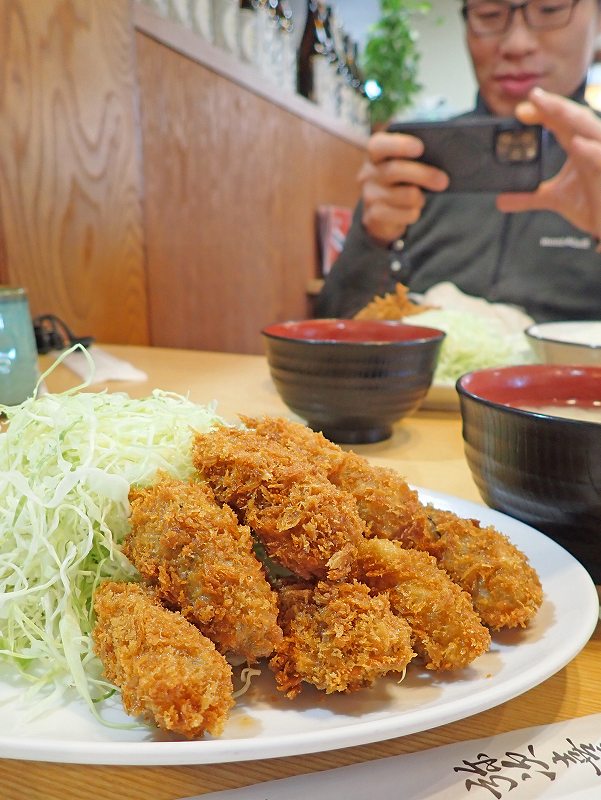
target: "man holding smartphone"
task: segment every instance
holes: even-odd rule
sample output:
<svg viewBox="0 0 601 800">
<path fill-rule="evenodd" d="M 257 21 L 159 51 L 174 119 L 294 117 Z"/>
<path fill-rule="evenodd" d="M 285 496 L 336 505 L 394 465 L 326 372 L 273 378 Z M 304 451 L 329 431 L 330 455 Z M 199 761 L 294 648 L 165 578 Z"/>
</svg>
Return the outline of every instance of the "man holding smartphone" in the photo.
<svg viewBox="0 0 601 800">
<path fill-rule="evenodd" d="M 450 281 L 467 294 L 519 306 L 537 320 L 570 319 L 601 319 L 601 257 L 596 248 L 601 224 L 592 219 L 595 187 L 601 183 L 601 157 L 596 172 L 578 165 L 578 156 L 594 166 L 595 154 L 584 152 L 570 125 L 592 139 L 601 138 L 601 123 L 584 106 L 584 89 L 596 38 L 601 32 L 601 0 L 464 0 L 462 7 L 467 42 L 479 88 L 476 108 L 463 118 L 486 115 L 495 117 L 520 116 L 523 122 L 541 122 L 553 132 L 545 148 L 543 182 L 533 194 L 447 193 L 448 175 L 420 161 L 424 146 L 418 138 L 401 134 L 375 133 L 369 141 L 366 161 L 359 175 L 363 193 L 342 253 L 329 274 L 316 305 L 317 316 L 351 316 L 374 297 L 392 291 L 398 280 L 420 294 L 441 281 Z"/>
</svg>

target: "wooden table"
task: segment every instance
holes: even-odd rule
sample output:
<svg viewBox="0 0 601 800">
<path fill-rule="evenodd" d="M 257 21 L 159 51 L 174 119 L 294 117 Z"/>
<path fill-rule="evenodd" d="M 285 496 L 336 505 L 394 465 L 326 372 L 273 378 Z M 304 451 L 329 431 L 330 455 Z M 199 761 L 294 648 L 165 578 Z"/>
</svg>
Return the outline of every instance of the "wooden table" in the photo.
<svg viewBox="0 0 601 800">
<path fill-rule="evenodd" d="M 530 691 L 498 707 L 463 720 L 422 733 L 367 745 L 304 756 L 215 765 L 156 767 L 111 767 L 0 760 L 0 797 L 4 800 L 109 800 L 168 800 L 290 776 L 424 749 L 468 739 L 483 737 L 533 725 L 548 724 L 601 711 L 601 625 L 590 641 L 577 657 L 557 674 Z M 266 362 L 263 357 L 117 346 L 104 348 L 147 372 L 148 382 L 108 384 L 109 389 L 126 391 L 133 396 L 143 396 L 156 387 L 181 393 L 202 404 L 216 400 L 220 414 L 234 422 L 237 413 L 290 415 L 272 386 Z M 480 500 L 463 455 L 459 412 L 423 411 L 396 426 L 393 437 L 386 442 L 354 448 L 379 463 L 393 466 L 412 483 L 474 501 Z M 77 384 L 77 378 L 63 366 L 46 379 L 50 391 L 61 391 Z M 45 356 L 42 366 L 51 363 Z"/>
</svg>

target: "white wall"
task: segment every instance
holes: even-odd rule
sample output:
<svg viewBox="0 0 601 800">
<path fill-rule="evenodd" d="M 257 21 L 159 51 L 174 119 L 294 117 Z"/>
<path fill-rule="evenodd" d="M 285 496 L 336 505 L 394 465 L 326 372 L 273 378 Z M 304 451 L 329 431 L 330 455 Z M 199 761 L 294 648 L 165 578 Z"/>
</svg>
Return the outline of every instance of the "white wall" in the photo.
<svg viewBox="0 0 601 800">
<path fill-rule="evenodd" d="M 419 79 L 424 87 L 416 100 L 416 109 L 427 110 L 438 101 L 444 104 L 439 110 L 447 115 L 463 112 L 473 107 L 476 95 L 477 87 L 473 74 L 471 63 L 464 41 L 464 25 L 459 13 L 460 3 L 456 0 L 433 0 L 433 10 L 426 16 L 416 16 L 415 27 L 418 33 L 421 58 L 420 62 Z"/>
<path fill-rule="evenodd" d="M 419 80 L 423 87 L 412 109 L 403 116 L 421 116 L 440 117 L 462 112 L 472 107 L 475 101 L 476 85 L 464 43 L 463 23 L 460 16 L 458 0 L 433 0 L 431 12 L 427 16 L 415 15 L 415 29 L 419 36 L 420 61 Z M 338 0 L 334 4 L 338 15 L 351 35 L 363 44 L 368 26 L 377 20 L 380 12 L 379 0 Z"/>
<path fill-rule="evenodd" d="M 345 27 L 353 37 L 362 45 L 364 40 L 367 27 L 378 19 L 380 11 L 379 0 L 335 0 L 330 4 L 335 8 L 337 17 L 343 22 Z"/>
</svg>

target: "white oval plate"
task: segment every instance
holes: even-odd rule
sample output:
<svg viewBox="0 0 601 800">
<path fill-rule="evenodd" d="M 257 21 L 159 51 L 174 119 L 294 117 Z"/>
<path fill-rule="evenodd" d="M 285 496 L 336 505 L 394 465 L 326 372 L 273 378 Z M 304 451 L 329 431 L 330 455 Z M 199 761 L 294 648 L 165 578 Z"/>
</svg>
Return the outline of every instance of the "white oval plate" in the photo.
<svg viewBox="0 0 601 800">
<path fill-rule="evenodd" d="M 599 607 L 597 592 L 587 572 L 571 555 L 550 539 L 526 525 L 481 505 L 420 489 L 422 500 L 497 527 L 527 554 L 539 574 L 544 590 L 544 602 L 532 625 L 524 631 L 509 631 L 494 635 L 491 650 L 459 674 L 435 673 L 411 664 L 401 685 L 392 678 L 382 679 L 376 686 L 350 695 L 326 696 L 308 688 L 294 702 L 279 696 L 267 666 L 253 688 L 239 700 L 222 738 L 191 741 L 178 740 L 141 725 L 129 730 L 112 729 L 97 722 L 83 703 L 75 701 L 37 718 L 28 718 L 27 709 L 13 697 L 24 690 L 5 672 L 0 683 L 2 722 L 0 737 L 0 757 L 68 763 L 128 765 L 206 764 L 296 755 L 353 746 L 411 734 L 456 721 L 498 705 L 525 692 L 550 677 L 576 656 L 591 636 L 598 619 Z M 127 719 L 117 698 L 105 715 L 112 720 L 123 722 Z"/>
</svg>

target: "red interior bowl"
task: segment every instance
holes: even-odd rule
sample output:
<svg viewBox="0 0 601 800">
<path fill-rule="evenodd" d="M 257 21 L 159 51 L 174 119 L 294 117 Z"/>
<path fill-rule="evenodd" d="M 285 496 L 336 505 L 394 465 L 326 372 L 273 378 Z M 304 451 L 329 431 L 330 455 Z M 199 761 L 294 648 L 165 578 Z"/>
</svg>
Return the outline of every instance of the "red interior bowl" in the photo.
<svg viewBox="0 0 601 800">
<path fill-rule="evenodd" d="M 391 436 L 393 424 L 418 408 L 431 384 L 440 348 L 445 334 L 434 328 L 414 326 L 392 321 L 347 320 L 343 319 L 318 319 L 312 320 L 277 322 L 262 330 L 271 375 L 275 386 L 286 405 L 312 428 L 321 431 L 327 438 L 340 443 L 354 444 L 379 441 Z"/>
<path fill-rule="evenodd" d="M 541 364 L 517 366 L 483 370 L 469 373 L 458 380 L 457 387 L 459 392 L 467 393 L 486 401 L 516 408 L 543 406 L 575 406 L 586 408 L 597 406 L 601 403 L 601 367 L 558 366 Z"/>
<path fill-rule="evenodd" d="M 381 342 L 412 342 L 441 338 L 441 331 L 433 328 L 410 325 L 393 321 L 375 320 L 313 319 L 300 321 L 290 321 L 272 324 L 262 330 L 265 335 L 289 339 L 317 342 L 350 342 L 354 344 L 371 344 Z"/>
<path fill-rule="evenodd" d="M 485 502 L 490 506 L 520 519 L 550 536 L 582 562 L 597 584 L 601 582 L 601 421 L 566 418 L 558 407 L 599 408 L 601 401 L 601 367 L 554 365 L 525 365 L 476 371 L 463 376 L 457 382 L 463 424 L 462 428 L 466 458 L 474 480 Z"/>
</svg>

